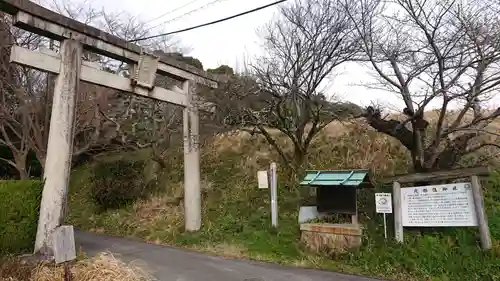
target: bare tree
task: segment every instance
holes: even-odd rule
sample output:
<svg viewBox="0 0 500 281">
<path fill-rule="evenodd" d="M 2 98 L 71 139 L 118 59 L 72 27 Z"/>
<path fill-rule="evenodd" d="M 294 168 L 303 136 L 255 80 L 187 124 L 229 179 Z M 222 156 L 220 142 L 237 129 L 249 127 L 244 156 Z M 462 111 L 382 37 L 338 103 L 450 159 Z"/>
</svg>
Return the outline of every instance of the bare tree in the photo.
<svg viewBox="0 0 500 281">
<path fill-rule="evenodd" d="M 125 95 L 118 92 L 110 99 L 114 101 L 106 111 L 100 110 L 106 121 L 113 123 L 114 129 L 114 142 L 119 144 L 125 149 L 136 149 L 151 148 L 153 160 L 159 163 L 161 168 L 166 168 L 165 157 L 174 136 L 179 135 L 181 123 L 181 108 L 175 105 L 165 103 L 134 95 Z M 130 40 L 150 36 L 152 31 L 148 28 L 144 22 L 131 15 L 121 13 L 117 14 L 108 14 L 103 12 L 101 19 L 97 24 L 98 27 L 118 37 Z M 140 42 L 142 47 L 146 50 L 153 51 L 156 55 L 173 57 L 183 59 L 182 53 L 187 52 L 187 49 L 181 46 L 178 40 L 169 36 L 161 36 Z M 100 62 L 108 70 L 120 75 L 130 76 L 130 66 L 123 62 L 117 62 L 104 57 L 100 56 Z M 177 80 L 161 76 L 156 79 L 155 85 L 169 89 L 175 86 L 181 86 Z M 201 62 L 191 58 L 189 59 L 197 61 L 203 69 Z"/>
<path fill-rule="evenodd" d="M 263 33 L 265 55 L 259 58 L 247 74 L 235 76 L 229 81 L 225 93 L 217 96 L 215 102 L 226 110 L 228 120 L 231 119 L 245 130 L 263 135 L 290 167 L 296 171 L 302 167 L 306 158 L 310 144 L 320 131 L 332 121 L 339 118 L 339 109 L 345 109 L 329 101 L 325 93 L 327 81 L 335 67 L 354 58 L 358 50 L 358 42 L 356 37 L 352 36 L 354 29 L 339 1 L 329 0 L 298 0 L 291 4 L 281 7 L 279 16 L 266 26 Z M 291 152 L 279 142 L 276 135 L 270 130 L 277 130 L 288 138 L 294 146 Z"/>
<path fill-rule="evenodd" d="M 31 118 L 37 114 L 38 95 L 39 91 L 43 90 L 43 76 L 38 72 L 22 67 L 14 66 L 9 63 L 10 55 L 10 48 L 15 44 L 31 49 L 38 48 L 41 43 L 41 38 L 12 28 L 10 17 L 1 13 L 0 24 L 0 32 L 2 39 L 0 42 L 0 48 L 1 52 L 0 59 L 0 145 L 7 147 L 12 152 L 12 159 L 8 159 L 0 158 L 0 160 L 9 164 L 17 170 L 21 179 L 25 179 L 29 177 L 29 171 L 27 165 L 27 158 L 30 151 L 30 128 Z"/>
<path fill-rule="evenodd" d="M 495 143 L 487 141 L 487 136 L 495 133 L 488 130 L 488 125 L 500 115 L 500 109 L 488 110 L 483 106 L 500 88 L 499 64 L 500 60 L 500 20 L 493 7 L 498 8 L 498 3 L 490 3 L 488 7 L 484 1 L 473 1 L 443 0 L 405 0 L 385 1 L 373 0 L 351 1 L 344 0 L 344 6 L 362 41 L 362 46 L 366 60 L 373 70 L 381 88 L 397 94 L 404 101 L 403 120 L 384 118 L 380 108 L 368 107 L 364 115 L 369 124 L 378 131 L 398 139 L 411 153 L 414 171 L 420 172 L 454 167 L 467 155 L 487 146 L 499 146 Z M 439 108 L 435 122 L 431 120 L 430 106 L 438 104 Z"/>
</svg>

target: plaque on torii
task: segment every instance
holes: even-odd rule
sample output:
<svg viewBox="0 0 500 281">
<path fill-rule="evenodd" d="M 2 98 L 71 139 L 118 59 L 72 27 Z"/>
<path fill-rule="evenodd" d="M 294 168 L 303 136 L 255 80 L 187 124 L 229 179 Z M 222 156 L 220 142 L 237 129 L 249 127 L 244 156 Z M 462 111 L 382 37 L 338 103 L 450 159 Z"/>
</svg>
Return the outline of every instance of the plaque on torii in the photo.
<svg viewBox="0 0 500 281">
<path fill-rule="evenodd" d="M 156 74 L 158 67 L 159 57 L 154 55 L 145 53 L 141 53 L 138 63 L 133 70 L 134 74 L 131 79 L 131 82 L 133 87 L 137 86 L 142 87 L 149 90 L 153 90 L 155 82 Z"/>
</svg>

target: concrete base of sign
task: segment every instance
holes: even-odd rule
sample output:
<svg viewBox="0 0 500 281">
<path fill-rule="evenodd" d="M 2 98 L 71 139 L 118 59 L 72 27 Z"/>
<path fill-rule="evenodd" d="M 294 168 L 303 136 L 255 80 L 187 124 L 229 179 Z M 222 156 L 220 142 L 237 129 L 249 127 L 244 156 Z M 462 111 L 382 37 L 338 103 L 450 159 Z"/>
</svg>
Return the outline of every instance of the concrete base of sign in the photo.
<svg viewBox="0 0 500 281">
<path fill-rule="evenodd" d="M 360 247 L 362 243 L 362 229 L 360 226 L 351 224 L 316 224 L 300 224 L 301 234 L 301 242 L 309 249 L 316 252 L 325 251 L 329 254 L 338 253 L 342 253 L 352 249 Z"/>
</svg>

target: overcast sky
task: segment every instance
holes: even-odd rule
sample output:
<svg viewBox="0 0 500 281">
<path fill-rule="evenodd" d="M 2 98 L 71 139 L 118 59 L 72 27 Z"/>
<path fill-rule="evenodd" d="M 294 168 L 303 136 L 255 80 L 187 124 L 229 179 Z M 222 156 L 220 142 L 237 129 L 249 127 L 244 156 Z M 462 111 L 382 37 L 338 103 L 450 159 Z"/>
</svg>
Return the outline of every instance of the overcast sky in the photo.
<svg viewBox="0 0 500 281">
<path fill-rule="evenodd" d="M 259 39 L 256 30 L 271 19 L 278 10 L 275 6 L 260 11 L 217 24 L 177 34 L 176 38 L 184 45 L 190 48 L 189 55 L 200 59 L 205 68 L 214 68 L 222 64 L 226 64 L 234 68 L 238 68 L 244 57 L 250 58 L 260 54 Z M 215 20 L 229 16 L 271 3 L 276 0 L 254 0 L 250 1 L 238 0 L 178 0 L 174 1 L 156 0 L 105 0 L 101 1 L 93 0 L 88 0 L 94 8 L 103 8 L 107 11 L 114 12 L 125 12 L 135 16 L 144 21 L 150 21 L 149 26 L 155 31 L 173 31 Z M 384 104 L 392 108 L 400 108 L 404 105 L 401 100 L 393 94 L 367 89 L 361 86 L 354 86 L 360 82 L 369 80 L 368 69 L 355 65 L 346 65 L 337 70 L 337 75 L 331 83 L 329 94 L 360 104 L 367 105 L 373 101 Z M 76 3 L 84 0 L 70 0 Z"/>
</svg>

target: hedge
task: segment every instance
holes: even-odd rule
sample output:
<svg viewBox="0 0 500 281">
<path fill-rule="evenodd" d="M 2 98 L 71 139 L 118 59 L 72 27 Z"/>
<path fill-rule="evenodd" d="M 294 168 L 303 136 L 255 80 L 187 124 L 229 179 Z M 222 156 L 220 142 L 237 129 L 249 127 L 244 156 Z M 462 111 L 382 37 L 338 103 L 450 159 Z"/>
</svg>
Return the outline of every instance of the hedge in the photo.
<svg viewBox="0 0 500 281">
<path fill-rule="evenodd" d="M 41 195 L 43 187 L 40 181 L 23 180 L 25 181 L 5 180 L 7 181 L 0 181 L 0 254 L 8 254 L 29 252 L 32 251 L 36 234 Z"/>
<path fill-rule="evenodd" d="M 90 179 L 91 185 L 91 197 L 95 204 L 100 207 L 101 211 L 109 209 L 116 209 L 121 208 L 141 198 L 145 198 L 154 191 L 155 186 L 155 182 L 147 183 L 144 174 L 145 161 L 132 161 L 121 159 L 112 163 L 103 162 L 95 164 L 92 169 L 92 175 Z"/>
</svg>

